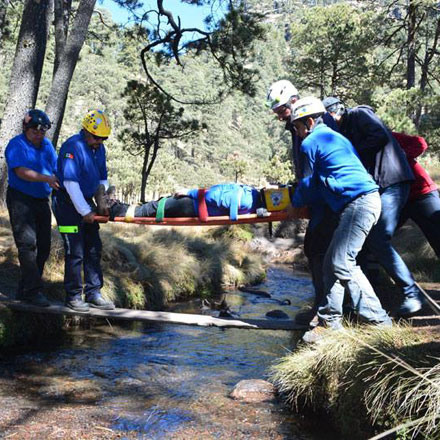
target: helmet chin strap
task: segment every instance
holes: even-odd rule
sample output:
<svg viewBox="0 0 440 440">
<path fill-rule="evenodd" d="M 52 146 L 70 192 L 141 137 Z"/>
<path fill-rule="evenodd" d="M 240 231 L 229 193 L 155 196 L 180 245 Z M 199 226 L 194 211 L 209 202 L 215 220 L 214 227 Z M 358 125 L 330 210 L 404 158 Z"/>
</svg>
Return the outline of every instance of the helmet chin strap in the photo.
<svg viewBox="0 0 440 440">
<path fill-rule="evenodd" d="M 303 120 L 305 121 L 301 121 L 306 128 L 306 136 L 310 134 L 312 130 L 308 123 L 307 124 L 307 120 Z"/>
</svg>

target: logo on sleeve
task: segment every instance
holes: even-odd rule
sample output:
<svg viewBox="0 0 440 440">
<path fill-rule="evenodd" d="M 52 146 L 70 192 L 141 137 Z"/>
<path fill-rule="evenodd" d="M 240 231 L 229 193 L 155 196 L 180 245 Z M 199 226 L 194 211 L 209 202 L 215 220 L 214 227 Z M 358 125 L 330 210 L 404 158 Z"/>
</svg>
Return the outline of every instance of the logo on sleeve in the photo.
<svg viewBox="0 0 440 440">
<path fill-rule="evenodd" d="M 72 159 L 74 159 L 74 155 L 70 153 L 65 153 L 65 158 Z"/>
</svg>

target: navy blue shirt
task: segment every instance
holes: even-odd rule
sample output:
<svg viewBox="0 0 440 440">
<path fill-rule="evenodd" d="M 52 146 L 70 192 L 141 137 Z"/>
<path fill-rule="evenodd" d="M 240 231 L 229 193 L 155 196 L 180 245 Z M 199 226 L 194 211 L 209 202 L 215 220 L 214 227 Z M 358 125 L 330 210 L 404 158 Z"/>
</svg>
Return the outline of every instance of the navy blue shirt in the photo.
<svg viewBox="0 0 440 440">
<path fill-rule="evenodd" d="M 62 144 L 58 157 L 56 174 L 63 188 L 65 180 L 78 182 L 81 190 L 85 198 L 92 198 L 99 185 L 100 180 L 107 180 L 106 156 L 105 147 L 101 144 L 97 150 L 93 149 L 87 145 L 82 129 L 81 132 L 71 137 Z"/>
<path fill-rule="evenodd" d="M 292 205 L 297 206 L 309 205 L 322 201 L 328 204 L 333 211 L 338 213 L 349 203 L 360 195 L 378 191 L 379 187 L 368 173 L 359 158 L 355 149 L 349 140 L 340 134 L 332 130 L 322 123 L 316 126 L 310 134 L 303 140 L 301 149 L 308 161 L 313 174 L 301 180 L 294 194 Z"/>
<path fill-rule="evenodd" d="M 55 150 L 50 140 L 44 137 L 39 148 L 35 146 L 26 138 L 24 132 L 10 140 L 6 148 L 5 153 L 6 160 L 8 167 L 8 182 L 9 186 L 23 193 L 36 198 L 47 198 L 50 194 L 52 189 L 47 182 L 32 182 L 19 178 L 15 172 L 15 168 L 24 167 L 45 175 L 52 176 L 55 172 L 57 158 Z"/>
</svg>

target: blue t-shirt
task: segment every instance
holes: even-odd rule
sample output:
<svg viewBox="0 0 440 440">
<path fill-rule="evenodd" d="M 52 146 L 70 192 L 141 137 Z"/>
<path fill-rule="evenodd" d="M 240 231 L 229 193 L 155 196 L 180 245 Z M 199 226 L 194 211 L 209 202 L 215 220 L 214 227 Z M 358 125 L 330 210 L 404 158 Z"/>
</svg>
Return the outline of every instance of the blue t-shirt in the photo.
<svg viewBox="0 0 440 440">
<path fill-rule="evenodd" d="M 9 140 L 5 152 L 6 162 L 8 166 L 8 182 L 9 186 L 23 193 L 36 198 L 47 198 L 50 194 L 52 189 L 47 182 L 32 182 L 24 180 L 17 176 L 14 169 L 18 167 L 24 167 L 45 175 L 52 176 L 55 172 L 57 158 L 55 150 L 50 140 L 46 138 L 43 139 L 40 147 L 35 147 L 26 137 L 23 133 Z"/>
<path fill-rule="evenodd" d="M 95 150 L 88 146 L 85 140 L 83 130 L 81 132 L 67 139 L 62 145 L 58 157 L 56 174 L 63 188 L 66 180 L 78 182 L 85 199 L 93 197 L 99 185 L 100 180 L 107 180 L 106 155 L 105 148 L 102 144 Z"/>
<path fill-rule="evenodd" d="M 253 212 L 255 213 L 257 208 L 262 206 L 260 194 L 258 190 L 252 187 L 235 183 L 222 184 L 214 185 L 207 189 L 205 196 L 209 216 L 216 216 L 229 215 L 231 220 L 236 220 L 238 214 L 245 214 Z M 194 208 L 197 216 L 198 214 L 198 189 L 193 189 L 188 191 L 188 196 L 192 198 L 194 202 Z"/>
<path fill-rule="evenodd" d="M 300 181 L 293 198 L 293 206 L 303 206 L 317 203 L 321 200 L 328 204 L 334 212 L 340 212 L 344 206 L 362 194 L 378 191 L 379 187 L 368 173 L 359 158 L 356 151 L 350 141 L 345 137 L 329 128 L 324 124 L 319 124 L 314 129 L 302 142 L 301 150 L 307 160 L 312 171 L 312 175 L 304 178 Z"/>
</svg>

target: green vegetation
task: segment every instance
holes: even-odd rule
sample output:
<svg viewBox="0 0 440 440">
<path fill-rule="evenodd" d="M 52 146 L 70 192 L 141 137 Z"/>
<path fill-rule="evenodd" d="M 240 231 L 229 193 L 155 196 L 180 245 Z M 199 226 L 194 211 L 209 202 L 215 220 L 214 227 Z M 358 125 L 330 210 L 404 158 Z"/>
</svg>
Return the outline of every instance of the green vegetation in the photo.
<svg viewBox="0 0 440 440">
<path fill-rule="evenodd" d="M 302 95 L 313 94 L 321 97 L 332 94 L 342 97 L 348 105 L 371 104 L 392 129 L 425 135 L 430 144 L 431 155 L 436 156 L 440 147 L 438 121 L 440 117 L 438 43 L 435 32 L 439 20 L 437 2 L 432 0 L 390 1 L 374 2 L 367 0 L 357 2 L 337 1 L 260 1 L 248 0 L 244 3 L 249 11 L 261 13 L 264 33 L 252 27 L 256 38 L 266 38 L 251 45 L 249 35 L 240 34 L 252 50 L 247 51 L 246 74 L 252 73 L 249 89 L 255 92 L 253 96 L 245 95 L 238 90 L 243 84 L 226 93 L 217 63 L 206 53 L 190 46 L 178 54 L 181 66 L 170 55 L 171 45 L 162 47 L 161 53 L 146 54 L 145 59 L 150 73 L 164 90 L 180 101 L 199 104 L 173 104 L 177 113 L 184 109 L 185 121 L 189 124 L 198 122 L 201 129 L 188 138 L 167 136 L 154 148 L 157 154 L 146 184 L 146 200 L 171 193 L 179 187 L 208 186 L 215 183 L 238 180 L 259 186 L 272 182 L 286 183 L 293 178 L 289 165 L 290 136 L 265 106 L 266 89 L 275 79 L 288 78 L 299 88 Z M 154 39 L 139 24 L 126 28 L 118 28 L 104 9 L 94 15 L 71 82 L 59 143 L 78 130 L 81 119 L 87 109 L 97 106 L 109 111 L 114 131 L 107 143 L 110 181 L 118 187 L 118 196 L 127 201 L 140 200 L 143 171 L 142 148 L 134 147 L 135 136 L 128 138 L 130 133 L 144 133 L 144 123 L 134 110 L 134 95 L 126 92 L 128 83 L 138 82 L 150 90 L 153 85 L 146 79 L 139 53 Z M 7 8 L 8 23 L 0 50 L 0 116 L 3 112 L 21 12 L 20 8 Z M 44 109 L 50 91 L 56 42 L 49 39 L 37 105 Z M 241 45 L 233 54 L 234 42 L 228 34 L 232 29 L 244 31 L 242 19 L 231 17 L 234 28 L 225 27 L 225 33 L 214 42 L 225 50 L 228 65 L 236 54 L 246 52 Z M 144 107 L 150 125 L 158 114 L 153 107 Z M 168 102 L 166 97 L 159 98 L 160 92 L 150 92 L 158 95 L 155 102 Z M 410 26 L 414 21 L 417 25 L 409 35 Z"/>
<path fill-rule="evenodd" d="M 228 228 L 159 228 L 120 224 L 108 224 L 101 227 L 101 235 L 103 243 L 102 263 L 105 282 L 103 293 L 122 307 L 156 310 L 161 309 L 170 302 L 196 296 L 206 296 L 221 292 L 223 289 L 250 283 L 255 283 L 263 278 L 265 269 L 259 256 L 253 253 L 246 244 L 252 236 L 252 231 L 247 225 Z M 0 245 L 1 253 L 0 266 L 3 270 L 0 282 L 12 289 L 18 277 L 18 267 L 17 254 L 5 213 L 2 213 L 0 225 Z M 52 251 L 45 268 L 45 273 L 50 297 L 60 300 L 64 298 L 63 285 L 63 245 L 59 234 L 54 228 L 52 236 Z"/>
<path fill-rule="evenodd" d="M 369 439 L 374 432 L 382 432 L 395 426 L 400 439 L 415 438 L 437 439 L 440 435 L 440 427 L 438 423 L 440 399 L 440 371 L 438 362 L 440 354 L 440 334 L 400 325 L 392 328 L 380 329 L 372 327 L 348 327 L 341 331 L 330 331 L 326 337 L 313 346 L 303 346 L 280 360 L 272 369 L 272 379 L 295 411 L 308 409 L 327 417 L 345 439 Z"/>
</svg>

